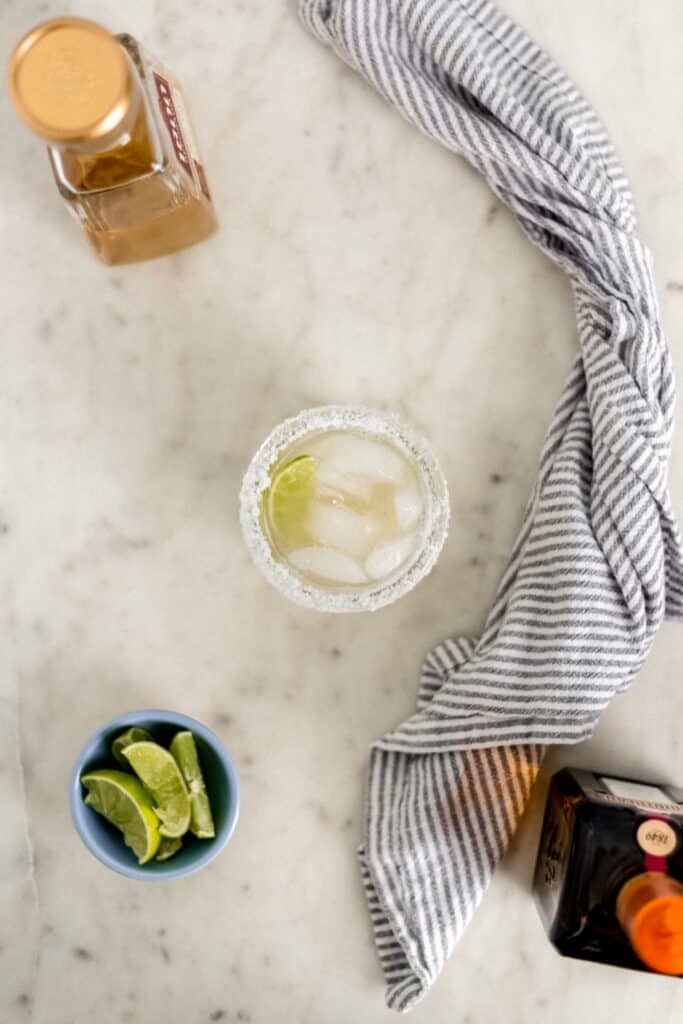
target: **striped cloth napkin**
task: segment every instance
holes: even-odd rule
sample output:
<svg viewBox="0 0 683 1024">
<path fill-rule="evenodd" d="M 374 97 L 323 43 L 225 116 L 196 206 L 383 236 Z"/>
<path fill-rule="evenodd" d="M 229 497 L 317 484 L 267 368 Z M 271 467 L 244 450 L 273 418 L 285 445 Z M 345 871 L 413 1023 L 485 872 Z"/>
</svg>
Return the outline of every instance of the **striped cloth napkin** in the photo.
<svg viewBox="0 0 683 1024">
<path fill-rule="evenodd" d="M 663 618 L 683 614 L 683 561 L 667 488 L 667 466 L 673 423 L 674 384 L 669 354 L 660 323 L 649 254 L 636 234 L 633 202 L 625 176 L 595 114 L 552 60 L 487 0 L 299 0 L 304 21 L 421 130 L 468 160 L 483 173 L 496 195 L 513 210 L 524 232 L 568 273 L 574 290 L 580 352 L 557 408 L 543 448 L 538 478 L 495 602 L 480 638 L 446 641 L 431 652 L 424 663 L 416 713 L 372 747 L 362 868 L 390 1008 L 405 1012 L 417 1003 L 438 976 L 486 889 L 522 813 L 547 744 L 576 742 L 589 737 L 603 708 L 628 685 L 642 665 Z"/>
</svg>

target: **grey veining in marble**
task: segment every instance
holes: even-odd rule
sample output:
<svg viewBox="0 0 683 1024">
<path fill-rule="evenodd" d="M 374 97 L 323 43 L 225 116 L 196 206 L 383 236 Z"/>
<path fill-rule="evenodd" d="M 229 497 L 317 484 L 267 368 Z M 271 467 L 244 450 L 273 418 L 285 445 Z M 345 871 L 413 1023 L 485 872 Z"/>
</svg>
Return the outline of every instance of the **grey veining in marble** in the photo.
<svg viewBox="0 0 683 1024">
<path fill-rule="evenodd" d="M 0 681 L 0 1021 L 15 1024 L 193 1023 L 332 1024 L 389 1022 L 355 861 L 368 742 L 412 709 L 421 654 L 444 635 L 480 629 L 531 488 L 543 434 L 576 348 L 567 283 L 521 235 L 473 172 L 417 134 L 299 26 L 291 0 L 85 3 L 6 0 L 1 13 L 3 55 L 36 20 L 76 12 L 139 36 L 186 84 L 221 221 L 220 234 L 195 250 L 143 266 L 108 269 L 95 262 L 56 195 L 44 155 L 0 99 L 5 144 L 0 148 L 3 341 L 0 380 L 0 565 L 3 671 Z M 249 457 L 274 423 L 308 404 L 359 401 L 399 411 L 432 440 L 450 482 L 454 525 L 437 570 L 406 599 L 370 617 L 324 617 L 286 604 L 251 565 L 239 535 L 236 495 Z M 243 785 L 243 817 L 228 850 L 204 873 L 163 887 L 129 882 L 108 872 L 84 850 L 70 824 L 65 790 L 73 757 L 93 728 L 123 710 L 155 705 L 177 708 L 216 728 L 235 756 Z M 632 182 L 643 235 L 654 254 L 664 320 L 680 376 L 683 372 L 683 139 L 671 110 L 682 92 L 683 9 L 678 1 L 506 0 L 505 8 L 557 57 L 605 119 Z M 435 990 L 411 1018 L 418 1024 L 565 1024 L 680 1019 L 683 995 L 680 983 L 560 959 L 545 939 L 528 892 L 545 783 L 541 784 L 492 889 Z M 545 771 L 567 762 L 683 782 L 680 669 L 683 633 L 669 624 L 630 694 L 614 702 L 589 744 L 558 752 Z M 683 471 L 677 437 L 672 462 L 673 505 L 683 512 Z"/>
</svg>

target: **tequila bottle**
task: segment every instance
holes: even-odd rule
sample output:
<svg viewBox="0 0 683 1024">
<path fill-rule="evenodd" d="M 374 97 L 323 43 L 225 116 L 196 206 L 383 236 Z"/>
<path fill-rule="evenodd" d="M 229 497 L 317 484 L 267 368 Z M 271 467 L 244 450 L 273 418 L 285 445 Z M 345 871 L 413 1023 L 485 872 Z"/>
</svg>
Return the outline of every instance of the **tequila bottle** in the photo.
<svg viewBox="0 0 683 1024">
<path fill-rule="evenodd" d="M 16 112 L 33 131 L 47 142 L 50 160 L 59 192 L 78 220 L 99 257 L 107 264 L 122 264 L 160 256 L 189 246 L 209 236 L 217 226 L 206 178 L 178 83 L 128 35 L 114 36 L 95 23 L 79 18 L 59 18 L 43 23 L 28 33 L 15 48 L 10 67 L 9 88 Z"/>
<path fill-rule="evenodd" d="M 552 778 L 541 837 L 534 884 L 536 900 L 550 939 L 562 955 L 635 969 L 673 975 L 683 975 L 683 791 L 667 785 L 649 784 L 573 769 L 563 769 Z"/>
</svg>

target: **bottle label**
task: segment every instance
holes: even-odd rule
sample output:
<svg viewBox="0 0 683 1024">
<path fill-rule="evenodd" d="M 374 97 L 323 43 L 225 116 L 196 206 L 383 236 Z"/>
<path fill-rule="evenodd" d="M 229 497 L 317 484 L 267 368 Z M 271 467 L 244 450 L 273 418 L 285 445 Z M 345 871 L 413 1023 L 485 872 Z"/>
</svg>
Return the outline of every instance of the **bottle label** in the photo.
<svg viewBox="0 0 683 1024">
<path fill-rule="evenodd" d="M 566 869 L 571 843 L 571 820 L 573 809 L 554 788 L 551 793 L 547 804 L 535 873 L 534 888 L 538 905 L 547 930 L 550 932 L 553 928 L 564 883 Z"/>
<path fill-rule="evenodd" d="M 676 801 L 659 787 L 625 780 L 602 776 L 601 780 L 614 802 L 626 804 L 644 809 L 672 808 L 680 811 L 681 807 Z M 604 798 L 605 794 L 599 793 Z"/>
<path fill-rule="evenodd" d="M 636 833 L 636 840 L 640 848 L 647 854 L 657 858 L 666 858 L 674 852 L 678 843 L 676 832 L 668 822 L 654 817 L 640 823 Z"/>
<path fill-rule="evenodd" d="M 211 202 L 211 198 L 203 166 L 199 158 L 199 151 L 194 134 L 191 121 L 188 115 L 183 94 L 181 90 L 171 85 L 172 96 L 178 121 L 181 127 L 186 145 L 186 150 L 193 167 L 195 180 L 205 197 Z"/>
<path fill-rule="evenodd" d="M 167 80 L 155 71 L 153 75 L 156 87 L 160 110 L 165 125 L 168 131 L 177 160 L 194 183 L 194 177 L 190 154 L 185 141 L 183 129 L 176 105 L 173 88 Z"/>
<path fill-rule="evenodd" d="M 210 202 L 211 198 L 203 167 L 198 157 L 198 149 L 187 113 L 182 92 L 155 70 L 153 74 L 157 93 L 160 111 L 178 161 L 191 180 L 196 191 L 201 191 Z"/>
</svg>

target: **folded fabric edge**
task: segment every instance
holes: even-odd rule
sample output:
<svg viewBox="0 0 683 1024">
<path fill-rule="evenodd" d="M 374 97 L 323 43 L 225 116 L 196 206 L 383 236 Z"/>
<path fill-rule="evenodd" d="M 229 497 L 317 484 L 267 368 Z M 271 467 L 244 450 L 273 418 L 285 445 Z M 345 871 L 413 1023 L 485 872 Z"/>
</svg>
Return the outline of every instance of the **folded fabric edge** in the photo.
<svg viewBox="0 0 683 1024">
<path fill-rule="evenodd" d="M 387 987 L 385 999 L 388 1008 L 403 1013 L 410 1010 L 419 1003 L 429 990 L 433 979 L 428 978 L 417 962 L 412 962 L 407 949 L 399 940 L 391 924 L 391 916 L 388 909 L 380 897 L 381 889 L 375 882 L 365 848 L 362 844 L 357 850 L 363 884 L 372 925 L 375 946 Z"/>
</svg>

